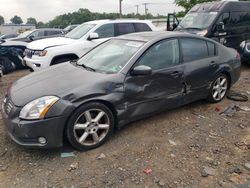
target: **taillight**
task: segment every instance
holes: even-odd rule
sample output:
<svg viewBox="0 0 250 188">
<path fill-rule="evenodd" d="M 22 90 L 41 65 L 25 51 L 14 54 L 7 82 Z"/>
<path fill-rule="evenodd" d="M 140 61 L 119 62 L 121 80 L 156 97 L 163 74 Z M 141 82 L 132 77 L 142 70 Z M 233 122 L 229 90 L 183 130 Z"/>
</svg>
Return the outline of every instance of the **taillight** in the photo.
<svg viewBox="0 0 250 188">
<path fill-rule="evenodd" d="M 241 58 L 240 54 L 237 52 L 236 53 L 236 59 L 240 60 Z"/>
</svg>

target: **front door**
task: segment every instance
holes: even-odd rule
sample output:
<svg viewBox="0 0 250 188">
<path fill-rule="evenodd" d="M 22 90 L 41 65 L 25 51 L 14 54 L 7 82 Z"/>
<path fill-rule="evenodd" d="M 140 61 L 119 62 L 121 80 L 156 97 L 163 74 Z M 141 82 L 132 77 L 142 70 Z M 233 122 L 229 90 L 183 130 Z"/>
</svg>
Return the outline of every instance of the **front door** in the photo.
<svg viewBox="0 0 250 188">
<path fill-rule="evenodd" d="M 170 40 L 165 40 L 157 43 L 148 49 L 144 54 L 134 66 L 144 65 L 152 68 L 152 75 L 137 76 L 133 76 L 128 74 L 125 81 L 125 98 L 127 109 L 126 116 L 130 118 L 130 120 L 137 119 L 145 115 L 149 114 L 169 108 L 172 108 L 180 105 L 181 98 L 183 93 L 183 72 L 184 66 L 180 64 L 179 57 L 179 47 L 177 38 Z"/>
</svg>

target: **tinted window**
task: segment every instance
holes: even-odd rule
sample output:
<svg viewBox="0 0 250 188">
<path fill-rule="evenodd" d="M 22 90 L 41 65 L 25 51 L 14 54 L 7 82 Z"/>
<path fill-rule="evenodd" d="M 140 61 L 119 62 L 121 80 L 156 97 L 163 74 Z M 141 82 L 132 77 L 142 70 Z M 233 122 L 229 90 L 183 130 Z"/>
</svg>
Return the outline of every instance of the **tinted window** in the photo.
<svg viewBox="0 0 250 188">
<path fill-rule="evenodd" d="M 147 24 L 143 23 L 134 23 L 135 30 L 136 32 L 149 31 L 153 31 L 151 29 Z"/>
<path fill-rule="evenodd" d="M 141 59 L 139 60 L 138 65 L 145 65 L 150 67 L 154 70 L 166 68 L 171 66 L 179 64 L 179 51 L 178 40 L 176 39 L 174 40 L 172 40 L 162 41 L 154 45 L 148 50 L 145 53 Z"/>
<path fill-rule="evenodd" d="M 98 33 L 99 37 L 99 38 L 103 38 L 114 37 L 114 24 L 106 24 L 102 26 L 95 30 L 97 31 L 94 32 Z"/>
<path fill-rule="evenodd" d="M 215 44 L 211 42 L 207 42 L 208 52 L 210 57 L 217 55 L 216 54 Z"/>
<path fill-rule="evenodd" d="M 135 32 L 135 29 L 132 23 L 118 23 L 117 26 L 117 35 L 121 35 Z"/>
<path fill-rule="evenodd" d="M 235 26 L 235 27 L 244 25 L 249 24 L 250 24 L 250 13 L 248 12 L 234 12 L 230 13 L 230 25 Z"/>
<path fill-rule="evenodd" d="M 47 30 L 46 32 L 45 30 L 45 36 L 52 35 L 57 35 L 62 33 L 63 32 L 59 31 L 54 30 L 56 31 L 51 30 Z"/>
<path fill-rule="evenodd" d="M 200 59 L 208 57 L 208 50 L 207 46 L 206 41 L 205 41 L 198 39 L 181 39 L 181 45 L 183 57 L 183 61 L 186 62 Z"/>
</svg>

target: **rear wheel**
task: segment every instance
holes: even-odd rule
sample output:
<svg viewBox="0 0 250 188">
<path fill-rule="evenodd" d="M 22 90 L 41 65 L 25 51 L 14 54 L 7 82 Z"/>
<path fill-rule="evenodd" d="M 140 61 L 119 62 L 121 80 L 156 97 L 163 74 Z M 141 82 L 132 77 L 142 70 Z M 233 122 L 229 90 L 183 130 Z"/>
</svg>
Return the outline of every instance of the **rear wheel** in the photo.
<svg viewBox="0 0 250 188">
<path fill-rule="evenodd" d="M 224 74 L 220 74 L 220 75 L 216 77 L 212 83 L 210 88 L 209 93 L 208 100 L 213 103 L 220 102 L 226 95 L 228 91 L 229 85 L 229 83 L 227 75 Z"/>
<path fill-rule="evenodd" d="M 67 125 L 66 131 L 66 135 L 68 140 L 72 146 L 79 150 L 86 150 L 95 148 L 99 146 L 105 142 L 112 133 L 114 129 L 114 118 L 112 113 L 109 108 L 100 103 L 92 102 L 83 105 L 74 112 L 70 118 Z"/>
</svg>

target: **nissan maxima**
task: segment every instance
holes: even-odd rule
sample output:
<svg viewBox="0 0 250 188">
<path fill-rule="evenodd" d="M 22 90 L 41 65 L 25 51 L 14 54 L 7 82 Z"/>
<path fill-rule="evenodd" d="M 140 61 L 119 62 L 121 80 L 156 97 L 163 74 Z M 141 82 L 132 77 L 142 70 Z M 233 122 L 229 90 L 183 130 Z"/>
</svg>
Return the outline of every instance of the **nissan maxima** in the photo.
<svg viewBox="0 0 250 188">
<path fill-rule="evenodd" d="M 23 146 L 42 148 L 48 148 L 61 147 L 66 138 L 73 147 L 79 150 L 86 150 L 98 147 L 106 141 L 115 129 L 134 121 L 168 109 L 175 108 L 200 99 L 206 99 L 213 103 L 221 101 L 226 95 L 231 86 L 240 78 L 240 55 L 234 50 L 223 46 L 212 40 L 194 35 L 182 33 L 154 32 L 146 33 L 135 33 L 111 39 L 97 46 L 78 60 L 53 66 L 40 72 L 34 73 L 22 78 L 11 85 L 2 104 L 2 112 L 9 136 L 17 143 Z"/>
</svg>

